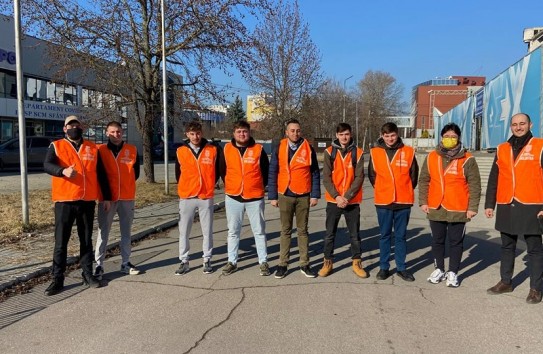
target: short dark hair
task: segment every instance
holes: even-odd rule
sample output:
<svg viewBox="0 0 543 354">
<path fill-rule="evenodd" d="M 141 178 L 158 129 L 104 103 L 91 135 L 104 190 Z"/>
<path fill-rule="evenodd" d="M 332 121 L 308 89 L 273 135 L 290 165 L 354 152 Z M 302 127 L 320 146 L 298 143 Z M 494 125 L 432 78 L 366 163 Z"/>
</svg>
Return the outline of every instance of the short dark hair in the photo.
<svg viewBox="0 0 543 354">
<path fill-rule="evenodd" d="M 235 122 L 233 126 L 233 131 L 238 130 L 236 129 L 244 128 L 248 130 L 252 129 L 251 128 L 250 123 L 249 123 L 245 120 L 239 120 Z"/>
<path fill-rule="evenodd" d="M 461 131 L 460 128 L 457 124 L 453 123 L 447 123 L 442 129 L 440 135 L 442 136 L 447 132 L 452 130 L 453 131 L 457 134 L 460 139 L 461 135 Z"/>
<path fill-rule="evenodd" d="M 336 133 L 340 133 L 349 130 L 347 131 L 352 132 L 352 128 L 349 123 L 341 122 L 343 123 L 339 123 L 336 128 Z"/>
<path fill-rule="evenodd" d="M 122 129 L 122 124 L 117 121 L 113 121 L 109 122 L 106 126 L 106 130 L 111 126 L 118 127 L 116 128 Z"/>
<path fill-rule="evenodd" d="M 185 126 L 185 132 L 201 132 L 202 130 L 202 126 L 201 122 L 195 120 L 190 122 Z"/>
<path fill-rule="evenodd" d="M 381 134 L 387 134 L 394 133 L 398 133 L 398 129 L 397 125 L 393 122 L 388 122 L 384 124 L 383 125 L 381 128 Z"/>
<path fill-rule="evenodd" d="M 293 124 L 297 124 L 301 126 L 300 122 L 296 119 L 294 118 L 290 118 L 292 119 L 288 119 L 285 123 L 285 129 L 289 126 L 287 125 Z"/>
</svg>

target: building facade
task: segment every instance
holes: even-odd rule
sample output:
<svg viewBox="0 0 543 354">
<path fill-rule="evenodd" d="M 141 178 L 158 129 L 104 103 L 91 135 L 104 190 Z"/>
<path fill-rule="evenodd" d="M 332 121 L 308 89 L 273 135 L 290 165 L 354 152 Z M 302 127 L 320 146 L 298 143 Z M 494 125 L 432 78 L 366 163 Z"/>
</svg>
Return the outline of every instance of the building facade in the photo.
<svg viewBox="0 0 543 354">
<path fill-rule="evenodd" d="M 486 77 L 472 76 L 451 76 L 447 78 L 437 78 L 423 82 L 412 88 L 412 114 L 414 118 L 414 128 L 410 136 L 414 138 L 427 137 L 431 137 L 435 135 L 434 126 L 434 117 L 439 117 L 449 111 L 483 86 L 485 85 Z"/>
</svg>

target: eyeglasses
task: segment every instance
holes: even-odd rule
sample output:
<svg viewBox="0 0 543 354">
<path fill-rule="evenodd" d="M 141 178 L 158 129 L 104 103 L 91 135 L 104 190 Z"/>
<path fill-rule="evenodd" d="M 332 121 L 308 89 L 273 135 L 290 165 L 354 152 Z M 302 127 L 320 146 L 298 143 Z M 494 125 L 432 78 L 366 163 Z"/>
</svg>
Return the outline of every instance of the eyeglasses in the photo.
<svg viewBox="0 0 543 354">
<path fill-rule="evenodd" d="M 515 128 L 518 127 L 523 127 L 527 125 L 529 123 L 525 122 L 520 122 L 518 123 L 511 123 L 511 127 Z"/>
</svg>

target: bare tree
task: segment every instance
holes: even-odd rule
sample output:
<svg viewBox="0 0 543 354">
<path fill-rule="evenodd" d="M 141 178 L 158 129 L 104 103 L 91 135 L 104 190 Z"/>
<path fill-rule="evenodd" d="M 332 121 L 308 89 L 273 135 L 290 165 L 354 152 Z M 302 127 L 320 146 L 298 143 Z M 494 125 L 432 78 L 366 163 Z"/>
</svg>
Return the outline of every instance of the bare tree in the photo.
<svg viewBox="0 0 543 354">
<path fill-rule="evenodd" d="M 361 80 L 357 84 L 359 90 L 357 100 L 357 104 L 361 121 L 361 130 L 367 133 L 367 141 L 372 142 L 379 136 L 379 130 L 381 126 L 386 121 L 387 117 L 396 116 L 403 113 L 405 105 L 402 101 L 402 96 L 403 88 L 392 75 L 386 72 L 368 70 Z M 350 105 L 352 110 L 352 103 Z"/>
<path fill-rule="evenodd" d="M 320 68 L 320 54 L 316 46 L 311 39 L 308 24 L 303 22 L 297 1 L 278 0 L 276 6 L 266 14 L 264 21 L 256 27 L 254 34 L 254 47 L 245 56 L 247 63 L 243 71 L 244 78 L 253 89 L 271 98 L 271 108 L 268 117 L 260 124 L 270 126 L 276 137 L 283 134 L 283 122 L 289 118 L 298 117 L 303 98 L 308 94 L 314 91 L 321 79 Z"/>
<path fill-rule="evenodd" d="M 303 101 L 301 114 L 304 118 L 303 121 L 307 126 L 304 135 L 308 137 L 321 138 L 328 138 L 332 140 L 335 136 L 335 130 L 337 123 L 341 122 L 342 112 L 342 100 L 345 93 L 341 84 L 337 81 L 329 78 L 324 81 L 317 89 L 314 94 L 306 96 Z"/>
<path fill-rule="evenodd" d="M 64 77 L 68 73 L 91 77 L 101 91 L 114 94 L 121 98 L 117 106 L 129 106 L 134 115 L 135 124 L 142 137 L 145 181 L 154 182 L 152 151 L 153 128 L 162 113 L 161 96 L 161 77 L 162 53 L 160 0 L 23 0 L 24 24 L 34 34 L 55 44 L 50 54 L 54 60 L 59 77 Z M 245 16 L 256 16 L 259 11 L 268 8 L 268 0 L 168 0 L 165 18 L 165 52 L 169 65 L 168 71 L 174 72 L 186 82 L 192 82 L 198 77 L 198 85 L 193 88 L 193 96 L 185 98 L 194 102 L 205 94 L 216 98 L 221 94 L 211 82 L 209 72 L 210 68 L 219 68 L 227 71 L 229 67 L 241 65 L 242 56 L 250 44 L 250 34 L 242 21 Z M 0 0 L 5 10 L 11 0 Z"/>
</svg>

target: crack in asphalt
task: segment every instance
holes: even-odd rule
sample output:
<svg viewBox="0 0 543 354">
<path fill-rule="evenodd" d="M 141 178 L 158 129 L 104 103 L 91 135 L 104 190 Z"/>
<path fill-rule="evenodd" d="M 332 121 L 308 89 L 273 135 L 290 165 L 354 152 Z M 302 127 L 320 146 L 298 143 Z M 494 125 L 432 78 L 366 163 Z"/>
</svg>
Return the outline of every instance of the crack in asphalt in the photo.
<svg viewBox="0 0 543 354">
<path fill-rule="evenodd" d="M 419 287 L 419 292 L 422 298 L 427 301 L 435 305 L 435 303 L 426 297 L 424 293 L 424 289 Z"/>
<path fill-rule="evenodd" d="M 242 304 L 245 299 L 245 290 L 243 287 L 241 290 L 242 296 L 240 300 L 231 310 L 225 319 L 210 328 L 205 331 L 200 339 L 196 341 L 194 345 L 185 352 L 183 353 L 189 353 L 194 349 L 195 349 L 199 346 L 202 341 L 204 341 L 208 333 L 209 333 L 216 328 L 220 327 L 221 326 L 229 320 L 237 308 Z"/>
</svg>

